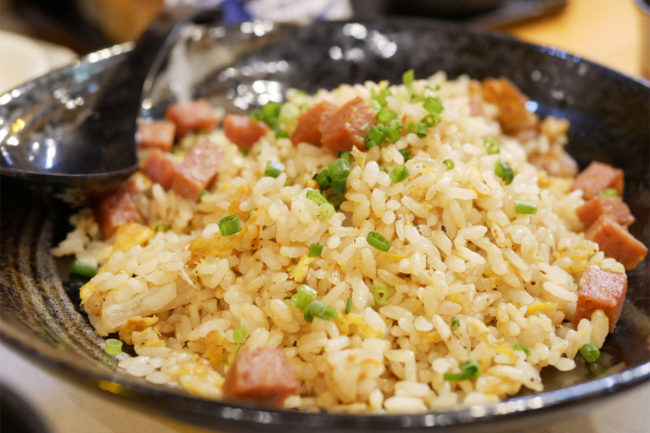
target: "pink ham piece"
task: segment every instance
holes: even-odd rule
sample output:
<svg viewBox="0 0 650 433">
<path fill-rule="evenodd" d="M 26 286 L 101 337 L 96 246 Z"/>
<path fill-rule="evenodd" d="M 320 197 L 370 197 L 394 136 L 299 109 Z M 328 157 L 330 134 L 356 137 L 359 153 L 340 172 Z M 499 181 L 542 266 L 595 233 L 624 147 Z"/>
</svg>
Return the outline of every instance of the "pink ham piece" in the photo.
<svg viewBox="0 0 650 433">
<path fill-rule="evenodd" d="M 636 220 L 631 213 L 629 207 L 624 203 L 620 197 L 612 197 L 596 196 L 575 210 L 578 217 L 586 227 L 590 226 L 602 215 L 607 215 L 619 224 L 624 225 L 630 225 Z"/>
<path fill-rule="evenodd" d="M 375 111 L 360 97 L 356 97 L 348 102 L 336 111 L 333 115 L 323 118 L 320 124 L 320 129 L 322 133 L 321 142 L 322 145 L 336 152 L 343 151 L 350 151 L 353 146 L 365 151 L 364 138 L 365 134 L 370 127 L 377 123 Z"/>
<path fill-rule="evenodd" d="M 190 132 L 201 131 L 210 131 L 215 128 L 219 120 L 213 108 L 207 100 L 200 99 L 192 102 L 172 104 L 166 111 L 166 119 L 174 123 L 176 127 L 176 137 L 179 138 Z"/>
<path fill-rule="evenodd" d="M 198 200 L 201 193 L 207 186 L 217 173 L 218 168 L 224 152 L 205 137 L 199 137 L 195 145 L 188 153 L 183 161 L 177 168 L 172 180 L 171 187 L 177 194 L 194 201 Z"/>
<path fill-rule="evenodd" d="M 253 120 L 249 117 L 251 116 L 230 114 L 225 117 L 223 126 L 226 137 L 241 149 L 250 149 L 255 142 L 265 135 L 268 130 L 268 128 L 265 123 Z"/>
<path fill-rule="evenodd" d="M 298 119 L 296 128 L 291 135 L 291 140 L 294 145 L 303 142 L 309 143 L 317 146 L 321 144 L 322 133 L 320 127 L 324 119 L 331 117 L 336 112 L 337 108 L 334 104 L 326 101 L 322 101 L 300 115 Z"/>
<path fill-rule="evenodd" d="M 155 122 L 140 123 L 138 127 L 138 135 L 140 148 L 157 148 L 163 151 L 167 152 L 171 150 L 174 140 L 176 127 L 171 121 L 153 121 Z"/>
<path fill-rule="evenodd" d="M 627 277 L 625 273 L 616 273 L 602 270 L 594 266 L 590 266 L 585 272 L 579 283 L 579 288 L 578 299 L 575 314 L 572 323 L 576 326 L 583 318 L 590 319 L 594 311 L 601 309 L 609 319 L 609 331 L 613 332 L 616 323 L 620 315 L 626 295 L 627 287 Z"/>
<path fill-rule="evenodd" d="M 597 243 L 601 251 L 623 264 L 626 270 L 632 270 L 647 256 L 647 248 L 624 228 L 608 215 L 601 215 L 589 228 L 585 233 L 585 238 Z"/>
<path fill-rule="evenodd" d="M 172 186 L 172 182 L 176 172 L 176 168 L 174 162 L 168 157 L 166 153 L 158 149 L 154 149 L 141 168 L 142 173 L 148 177 L 152 182 L 160 184 L 163 188 L 168 189 Z"/>
<path fill-rule="evenodd" d="M 615 188 L 619 197 L 623 197 L 624 183 L 624 176 L 623 171 L 602 163 L 594 161 L 584 170 L 577 176 L 572 185 L 572 190 L 581 189 L 583 192 L 583 199 L 588 200 L 596 196 L 602 191 L 609 188 Z"/>
<path fill-rule="evenodd" d="M 126 188 L 122 188 L 113 194 L 101 200 L 95 205 L 94 210 L 95 218 L 99 225 L 103 236 L 107 238 L 111 236 L 119 226 L 129 223 L 140 222 L 141 217 L 136 208 L 133 199 Z"/>
<path fill-rule="evenodd" d="M 232 366 L 227 371 L 223 388 L 224 395 L 229 398 L 234 399 L 250 400 L 274 406 L 281 407 L 287 397 L 297 392 L 300 386 L 292 371 L 285 354 L 281 349 L 257 349 L 251 350 L 243 349 Z"/>
</svg>

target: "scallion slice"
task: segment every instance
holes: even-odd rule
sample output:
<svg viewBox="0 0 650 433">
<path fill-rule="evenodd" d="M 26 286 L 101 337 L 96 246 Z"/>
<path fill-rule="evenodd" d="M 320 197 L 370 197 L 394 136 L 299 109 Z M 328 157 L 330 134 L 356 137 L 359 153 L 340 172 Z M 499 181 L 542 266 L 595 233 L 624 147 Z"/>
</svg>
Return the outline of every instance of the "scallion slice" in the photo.
<svg viewBox="0 0 650 433">
<path fill-rule="evenodd" d="M 530 356 L 531 354 L 530 350 L 527 346 L 522 343 L 518 342 L 513 346 L 515 351 L 516 350 L 522 351 L 527 355 L 525 356 Z"/>
<path fill-rule="evenodd" d="M 377 121 L 383 124 L 386 124 L 397 118 L 398 114 L 394 111 L 386 109 L 382 109 L 377 113 L 376 117 Z"/>
<path fill-rule="evenodd" d="M 451 381 L 474 380 L 478 378 L 481 373 L 481 369 L 479 364 L 475 361 L 471 360 L 468 360 L 461 363 L 461 373 L 444 373 L 444 380 Z"/>
<path fill-rule="evenodd" d="M 393 183 L 398 183 L 403 181 L 410 175 L 410 171 L 409 170 L 404 163 L 400 165 L 395 167 L 391 170 L 390 175 L 389 175 Z"/>
<path fill-rule="evenodd" d="M 457 330 L 460 326 L 460 321 L 455 315 L 451 320 L 451 330 L 453 331 Z"/>
<path fill-rule="evenodd" d="M 494 172 L 496 176 L 497 176 L 504 180 L 505 184 L 508 185 L 513 181 L 515 175 L 513 170 L 508 162 L 499 159 L 495 164 Z"/>
<path fill-rule="evenodd" d="M 310 200 L 319 205 L 327 203 L 327 199 L 320 192 L 313 190 L 308 190 L 306 194 L 306 197 Z"/>
<path fill-rule="evenodd" d="M 331 320 L 337 316 L 337 312 L 334 308 L 314 299 L 306 308 L 306 313 L 314 317 L 317 317 L 326 320 Z"/>
<path fill-rule="evenodd" d="M 285 167 L 283 163 L 275 161 L 268 161 L 266 167 L 264 175 L 270 177 L 276 178 L 283 172 Z"/>
<path fill-rule="evenodd" d="M 283 104 L 281 108 L 279 113 L 279 117 L 284 120 L 290 120 L 294 119 L 298 117 L 300 113 L 300 109 L 294 103 L 288 102 Z"/>
<path fill-rule="evenodd" d="M 377 146 L 381 146 L 382 141 L 384 140 L 385 136 L 384 130 L 382 125 L 373 125 L 364 136 L 364 144 L 367 149 Z"/>
<path fill-rule="evenodd" d="M 447 170 L 450 170 L 454 168 L 455 166 L 455 164 L 453 160 L 449 159 L 446 159 L 441 162 L 445 165 L 445 166 Z"/>
<path fill-rule="evenodd" d="M 298 290 L 294 296 L 290 299 L 290 303 L 296 307 L 304 311 L 307 307 L 314 299 L 317 294 L 316 290 L 307 285 L 302 285 Z"/>
<path fill-rule="evenodd" d="M 323 246 L 318 244 L 311 244 L 309 248 L 308 257 L 320 257 L 323 249 Z"/>
<path fill-rule="evenodd" d="M 347 300 L 345 310 L 345 314 L 349 314 L 351 310 L 352 303 L 352 299 L 350 296 Z"/>
<path fill-rule="evenodd" d="M 154 230 L 156 232 L 167 232 L 170 228 L 169 224 L 162 222 L 155 225 Z"/>
<path fill-rule="evenodd" d="M 390 288 L 384 283 L 379 280 L 372 285 L 371 290 L 376 306 L 382 306 L 386 305 L 391 294 Z"/>
<path fill-rule="evenodd" d="M 98 267 L 94 266 L 75 260 L 72 264 L 70 268 L 70 273 L 90 278 L 94 277 L 98 271 Z"/>
<path fill-rule="evenodd" d="M 220 232 L 223 236 L 229 236 L 237 233 L 241 231 L 242 227 L 240 218 L 238 214 L 233 214 L 223 218 L 219 220 L 218 225 Z"/>
<path fill-rule="evenodd" d="M 322 217 L 326 219 L 328 219 L 332 217 L 335 213 L 336 212 L 334 206 L 331 204 L 326 202 L 319 205 L 319 212 Z"/>
<path fill-rule="evenodd" d="M 123 342 L 117 339 L 109 338 L 108 340 L 107 338 L 105 345 L 104 350 L 107 354 L 114 355 L 118 355 L 122 353 L 122 350 Z"/>
<path fill-rule="evenodd" d="M 236 328 L 235 328 L 233 332 L 233 339 L 236 344 L 241 345 L 246 341 L 248 334 L 247 330 L 244 326 L 240 326 Z"/>
<path fill-rule="evenodd" d="M 536 214 L 537 212 L 537 207 L 534 203 L 530 203 L 525 201 L 515 200 L 515 207 L 516 213 L 521 214 Z"/>
<path fill-rule="evenodd" d="M 329 163 L 327 167 L 331 178 L 333 179 L 342 178 L 347 178 L 351 171 L 350 161 L 346 158 L 339 158 Z"/>
<path fill-rule="evenodd" d="M 441 101 L 440 98 L 436 97 L 427 97 L 424 102 L 423 104 L 423 108 L 425 108 L 429 113 L 436 114 L 440 114 L 443 110 L 443 106 Z"/>
<path fill-rule="evenodd" d="M 412 156 L 410 152 L 406 149 L 400 149 L 399 151 L 402 155 L 404 159 L 404 162 L 406 162 L 412 158 Z"/>
<path fill-rule="evenodd" d="M 343 151 L 339 152 L 338 153 L 338 158 L 341 158 L 347 160 L 349 164 L 351 164 L 353 160 L 353 156 L 352 156 L 351 152 L 347 151 L 343 152 Z"/>
<path fill-rule="evenodd" d="M 389 251 L 391 247 L 391 242 L 378 232 L 370 231 L 366 238 L 368 243 L 373 247 L 383 252 Z"/>
<path fill-rule="evenodd" d="M 500 146 L 498 142 L 495 138 L 491 137 L 487 137 L 489 138 L 484 138 L 484 148 L 485 148 L 488 155 L 497 154 L 501 153 L 500 152 Z"/>
<path fill-rule="evenodd" d="M 276 139 L 283 138 L 290 138 L 290 135 L 286 130 L 282 129 L 276 129 L 275 136 Z"/>
<path fill-rule="evenodd" d="M 402 80 L 405 87 L 409 90 L 409 94 L 411 91 L 413 86 L 414 76 L 414 71 L 415 70 L 412 69 L 405 71 L 402 76 Z"/>
</svg>

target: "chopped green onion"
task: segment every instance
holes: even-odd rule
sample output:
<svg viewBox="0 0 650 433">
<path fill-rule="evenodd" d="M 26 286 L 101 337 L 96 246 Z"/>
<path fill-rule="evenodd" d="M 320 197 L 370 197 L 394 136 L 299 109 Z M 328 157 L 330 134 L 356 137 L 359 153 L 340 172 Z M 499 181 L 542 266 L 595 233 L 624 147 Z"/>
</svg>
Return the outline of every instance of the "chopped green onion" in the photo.
<svg viewBox="0 0 650 433">
<path fill-rule="evenodd" d="M 446 166 L 447 170 L 450 170 L 454 168 L 455 166 L 455 164 L 453 160 L 449 159 L 446 159 L 441 162 Z"/>
<path fill-rule="evenodd" d="M 333 205 L 329 203 L 323 203 L 319 205 L 319 212 L 322 217 L 326 219 L 328 219 L 332 217 L 335 213 L 335 209 Z"/>
<path fill-rule="evenodd" d="M 223 218 L 219 220 L 218 225 L 220 232 L 223 236 L 229 236 L 237 233 L 241 231 L 242 227 L 240 218 L 238 214 L 233 214 Z"/>
<path fill-rule="evenodd" d="M 451 320 L 451 330 L 453 331 L 457 330 L 460 326 L 460 321 L 455 315 Z"/>
<path fill-rule="evenodd" d="M 347 300 L 345 310 L 345 314 L 349 314 L 351 310 L 352 303 L 352 299 L 350 296 Z"/>
<path fill-rule="evenodd" d="M 279 113 L 279 117 L 284 120 L 290 120 L 294 119 L 298 117 L 300 113 L 300 109 L 293 103 L 288 102 L 283 104 L 281 108 Z"/>
<path fill-rule="evenodd" d="M 282 129 L 276 129 L 275 136 L 276 139 L 283 138 L 290 138 L 290 135 L 286 130 Z"/>
<path fill-rule="evenodd" d="M 327 199 L 320 192 L 313 190 L 308 190 L 306 194 L 306 197 L 310 200 L 319 205 L 327 203 Z"/>
<path fill-rule="evenodd" d="M 383 124 L 386 124 L 397 118 L 398 114 L 394 111 L 386 109 L 382 109 L 377 113 L 376 117 L 377 121 Z"/>
<path fill-rule="evenodd" d="M 420 124 L 426 126 L 427 128 L 430 127 L 435 126 L 439 121 L 439 117 L 438 115 L 434 113 L 430 113 L 422 118 Z"/>
<path fill-rule="evenodd" d="M 332 179 L 343 178 L 347 178 L 347 177 L 351 171 L 350 161 L 345 158 L 339 158 L 327 164 L 327 168 Z"/>
<path fill-rule="evenodd" d="M 241 152 L 243 156 L 247 156 L 249 152 L 249 149 L 244 149 L 246 148 L 242 149 L 241 148 Z"/>
<path fill-rule="evenodd" d="M 602 362 L 598 361 L 590 363 L 588 363 L 586 365 L 587 370 L 592 377 L 597 377 L 602 375 L 606 373 L 607 372 L 607 368 Z"/>
<path fill-rule="evenodd" d="M 371 99 L 374 100 L 379 107 L 379 109 L 387 104 L 386 97 L 392 95 L 391 91 L 387 88 L 385 88 L 378 93 L 380 94 L 376 94 L 374 89 L 371 90 Z"/>
<path fill-rule="evenodd" d="M 382 107 L 380 102 L 375 99 L 372 99 L 369 104 L 371 108 L 375 111 L 377 111 L 381 110 Z"/>
<path fill-rule="evenodd" d="M 364 136 L 364 144 L 367 149 L 369 149 L 375 146 L 380 146 L 385 137 L 384 129 L 383 129 L 382 125 L 373 125 Z"/>
<path fill-rule="evenodd" d="M 265 116 L 274 117 L 278 117 L 280 113 L 281 108 L 281 104 L 274 102 L 269 102 L 263 106 L 262 110 Z"/>
<path fill-rule="evenodd" d="M 378 308 L 377 305 L 370 305 L 370 309 L 371 307 L 374 311 L 378 312 Z"/>
<path fill-rule="evenodd" d="M 609 197 L 618 197 L 618 191 L 614 188 L 607 188 L 600 192 L 601 197 L 602 196 Z"/>
<path fill-rule="evenodd" d="M 75 260 L 72 264 L 70 268 L 70 273 L 90 278 L 94 277 L 98 271 L 98 267 L 94 266 Z"/>
<path fill-rule="evenodd" d="M 384 282 L 378 281 L 373 284 L 371 288 L 371 292 L 372 292 L 375 303 L 378 306 L 383 306 L 387 304 L 387 301 L 390 296 L 391 292 L 389 288 Z"/>
<path fill-rule="evenodd" d="M 331 320 L 337 316 L 337 312 L 334 308 L 314 299 L 307 307 L 306 310 L 306 314 L 326 320 Z"/>
<path fill-rule="evenodd" d="M 437 84 L 433 85 L 431 84 L 427 84 L 426 83 L 425 88 L 434 91 L 436 91 L 440 89 L 440 86 Z"/>
<path fill-rule="evenodd" d="M 405 164 L 401 164 L 401 165 L 395 167 L 391 170 L 390 175 L 389 175 L 393 183 L 397 183 L 401 182 L 407 178 L 410 174 L 410 172 L 408 168 L 407 168 Z"/>
<path fill-rule="evenodd" d="M 440 98 L 436 97 L 427 97 L 423 104 L 423 108 L 425 108 L 429 113 L 436 114 L 440 114 L 443 110 L 443 106 L 441 101 Z"/>
<path fill-rule="evenodd" d="M 261 121 L 267 124 L 270 128 L 274 130 L 278 127 L 280 122 L 279 117 L 280 112 L 281 108 L 281 104 L 274 102 L 269 102 L 262 107 L 262 109 L 254 110 L 251 114 L 251 116 L 254 120 Z"/>
<path fill-rule="evenodd" d="M 402 78 L 403 83 L 405 86 L 409 91 L 409 94 L 411 91 L 413 86 L 414 76 L 414 71 L 415 70 L 411 69 L 403 73 Z"/>
<path fill-rule="evenodd" d="M 349 164 L 351 164 L 353 160 L 353 156 L 352 156 L 351 152 L 347 151 L 343 152 L 338 152 L 338 158 L 341 158 L 347 160 Z"/>
<path fill-rule="evenodd" d="M 276 178 L 283 172 L 285 167 L 283 163 L 275 161 L 268 161 L 266 165 L 266 167 L 264 175 L 269 177 Z"/>
<path fill-rule="evenodd" d="M 167 232 L 170 228 L 169 224 L 163 222 L 155 225 L 154 230 L 156 232 Z"/>
<path fill-rule="evenodd" d="M 110 338 L 106 340 L 106 344 L 105 345 L 104 350 L 107 354 L 114 355 L 118 355 L 122 353 L 122 350 L 123 342 L 117 339 L 111 338 Z"/>
<path fill-rule="evenodd" d="M 399 151 L 402 155 L 404 159 L 404 162 L 406 162 L 412 158 L 412 156 L 408 150 L 406 149 L 400 149 Z"/>
<path fill-rule="evenodd" d="M 417 124 L 416 133 L 415 131 L 416 135 L 420 138 L 423 138 L 427 136 L 429 126 L 426 124 L 422 122 L 421 122 Z"/>
<path fill-rule="evenodd" d="M 513 170 L 509 164 L 503 160 L 499 159 L 495 164 L 494 172 L 496 176 L 497 176 L 504 180 L 505 184 L 508 185 L 513 181 L 515 175 Z"/>
<path fill-rule="evenodd" d="M 304 314 L 304 319 L 305 321 L 310 323 L 313 322 L 313 315 L 310 314 L 306 312 Z"/>
<path fill-rule="evenodd" d="M 308 256 L 309 257 L 320 257 L 323 249 L 323 246 L 318 244 L 311 244 L 309 249 Z"/>
<path fill-rule="evenodd" d="M 383 252 L 387 252 L 391 247 L 391 242 L 378 232 L 370 231 L 366 238 L 368 243 L 375 248 Z"/>
<path fill-rule="evenodd" d="M 471 360 L 468 360 L 461 363 L 461 373 L 444 373 L 444 380 L 451 381 L 474 380 L 478 378 L 481 373 L 481 369 L 479 364 L 475 361 Z"/>
<path fill-rule="evenodd" d="M 307 307 L 314 299 L 317 294 L 316 290 L 307 285 L 302 285 L 298 290 L 295 295 L 291 298 L 290 303 L 296 307 L 304 311 Z"/>
<path fill-rule="evenodd" d="M 385 137 L 388 142 L 393 143 L 397 141 L 401 136 L 400 130 L 403 128 L 403 125 L 394 122 L 389 126 L 385 126 L 384 131 Z"/>
<path fill-rule="evenodd" d="M 514 350 L 515 350 L 523 351 L 527 357 L 531 355 L 530 349 L 527 346 L 522 343 L 519 342 L 514 344 Z"/>
<path fill-rule="evenodd" d="M 205 190 L 202 190 L 199 196 L 198 201 L 201 202 L 205 195 L 209 194 L 208 190 L 204 189 Z"/>
<path fill-rule="evenodd" d="M 418 124 L 417 124 L 413 122 L 409 122 L 407 125 L 407 133 L 417 133 L 418 128 Z"/>
<path fill-rule="evenodd" d="M 320 190 L 324 190 L 328 189 L 331 185 L 331 180 L 326 171 L 327 170 L 324 170 L 314 175 L 313 179 L 318 183 L 319 187 Z"/>
<path fill-rule="evenodd" d="M 239 345 L 243 345 L 246 340 L 248 335 L 247 329 L 243 326 L 238 326 L 240 327 L 235 328 L 233 332 L 233 338 L 235 343 Z"/>
<path fill-rule="evenodd" d="M 537 207 L 534 203 L 524 202 L 526 201 L 515 200 L 515 207 L 516 213 L 521 214 L 536 214 L 537 212 Z"/>
<path fill-rule="evenodd" d="M 486 150 L 488 155 L 497 154 L 501 153 L 500 152 L 500 146 L 498 142 L 495 138 L 491 137 L 487 137 L 489 138 L 484 138 L 484 146 Z"/>
<path fill-rule="evenodd" d="M 580 348 L 580 353 L 585 360 L 589 363 L 595 362 L 599 359 L 600 355 L 600 350 L 594 345 L 590 343 L 587 343 Z"/>
</svg>

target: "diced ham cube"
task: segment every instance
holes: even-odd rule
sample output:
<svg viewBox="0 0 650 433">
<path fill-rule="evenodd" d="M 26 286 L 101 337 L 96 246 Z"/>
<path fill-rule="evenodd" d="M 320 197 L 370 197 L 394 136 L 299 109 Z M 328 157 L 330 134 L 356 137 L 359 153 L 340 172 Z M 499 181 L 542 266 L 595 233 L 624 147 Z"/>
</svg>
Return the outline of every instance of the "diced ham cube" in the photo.
<svg viewBox="0 0 650 433">
<path fill-rule="evenodd" d="M 601 215 L 584 234 L 587 239 L 597 243 L 602 251 L 607 255 L 614 258 L 625 266 L 626 271 L 633 269 L 647 256 L 647 248 L 623 227 L 607 215 Z"/>
<path fill-rule="evenodd" d="M 532 154 L 529 158 L 530 163 L 546 171 L 549 175 L 559 177 L 574 177 L 578 171 L 578 166 L 575 160 L 559 145 L 556 145 L 551 147 L 547 153 L 541 154 Z"/>
<path fill-rule="evenodd" d="M 360 97 L 356 97 L 341 107 L 331 117 L 323 118 L 320 125 L 320 129 L 322 133 L 321 142 L 322 145 L 334 151 L 349 151 L 355 146 L 361 150 L 365 150 L 364 139 L 365 134 L 371 126 L 377 123 L 375 111 Z"/>
<path fill-rule="evenodd" d="M 624 188 L 624 175 L 622 170 L 615 168 L 603 163 L 597 162 L 593 162 L 577 176 L 572 186 L 573 190 L 580 189 L 583 191 L 583 199 L 588 200 L 594 197 L 604 190 L 609 188 L 613 188 L 617 190 L 618 196 L 622 197 Z"/>
<path fill-rule="evenodd" d="M 156 148 L 168 152 L 172 147 L 174 140 L 175 132 L 176 128 L 173 122 L 165 121 L 153 121 L 155 122 L 140 123 L 138 129 L 139 145 L 143 148 Z"/>
<path fill-rule="evenodd" d="M 100 227 L 102 234 L 107 238 L 113 234 L 118 227 L 128 223 L 136 223 L 141 221 L 141 217 L 136 208 L 133 200 L 127 189 L 123 188 L 113 194 L 99 201 L 94 208 L 95 217 Z"/>
<path fill-rule="evenodd" d="M 172 104 L 166 111 L 166 119 L 174 123 L 176 127 L 176 137 L 179 138 L 192 131 L 210 131 L 215 128 L 219 120 L 212 106 L 207 100 L 201 99 L 192 102 Z"/>
<path fill-rule="evenodd" d="M 284 352 L 280 349 L 260 349 L 250 350 L 244 349 L 239 354 L 235 362 L 227 371 L 223 388 L 224 394 L 227 398 L 250 400 L 275 406 L 281 407 L 285 399 L 290 395 L 298 392 L 300 386 L 292 371 Z"/>
<path fill-rule="evenodd" d="M 585 272 L 579 283 L 579 288 L 578 299 L 575 314 L 572 322 L 575 326 L 584 318 L 590 319 L 593 312 L 599 309 L 601 309 L 609 319 L 609 331 L 613 332 L 616 323 L 621 313 L 627 290 L 627 277 L 625 273 L 619 273 L 604 271 L 594 266 L 590 266 Z"/>
<path fill-rule="evenodd" d="M 221 149 L 212 143 L 205 137 L 199 137 L 194 147 L 190 150 L 181 164 L 176 169 L 172 182 L 172 189 L 178 194 L 191 200 L 198 200 L 201 193 L 216 175 L 223 153 Z"/>
<path fill-rule="evenodd" d="M 141 168 L 142 173 L 148 177 L 152 182 L 160 184 L 163 188 L 168 189 L 172 186 L 172 182 L 175 174 L 176 174 L 176 168 L 174 162 L 168 157 L 166 153 L 158 149 L 154 149 Z"/>
<path fill-rule="evenodd" d="M 590 226 L 602 215 L 607 215 L 620 225 L 630 225 L 636 220 L 631 213 L 629 207 L 624 203 L 620 197 L 612 197 L 596 196 L 581 206 L 576 209 L 576 213 L 579 218 L 586 227 Z"/>
<path fill-rule="evenodd" d="M 334 104 L 326 101 L 322 101 L 311 108 L 299 116 L 296 127 L 291 136 L 291 140 L 294 145 L 303 142 L 309 143 L 315 145 L 320 145 L 322 134 L 320 127 L 324 119 L 331 117 L 336 112 L 337 108 Z"/>
<path fill-rule="evenodd" d="M 242 115 L 228 114 L 224 120 L 224 131 L 227 138 L 234 143 L 241 149 L 250 149 L 255 142 L 256 142 L 268 132 L 268 128 L 265 123 L 253 120 L 248 115 Z"/>
<path fill-rule="evenodd" d="M 482 92 L 484 100 L 497 105 L 499 112 L 497 118 L 504 132 L 508 134 L 517 134 L 537 129 L 539 121 L 537 117 L 526 109 L 526 103 L 528 100 L 518 89 L 515 85 L 505 78 L 502 77 L 498 79 L 487 79 L 482 82 Z"/>
</svg>

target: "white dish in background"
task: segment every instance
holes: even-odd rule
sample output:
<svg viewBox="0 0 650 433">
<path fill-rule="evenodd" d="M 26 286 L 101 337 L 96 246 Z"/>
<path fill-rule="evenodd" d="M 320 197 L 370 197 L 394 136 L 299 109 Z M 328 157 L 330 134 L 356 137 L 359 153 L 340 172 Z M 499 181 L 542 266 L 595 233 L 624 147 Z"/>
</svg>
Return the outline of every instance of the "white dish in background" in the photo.
<svg viewBox="0 0 650 433">
<path fill-rule="evenodd" d="M 76 55 L 69 49 L 56 45 L 36 40 L 10 32 L 0 30 L 0 50 L 3 60 L 0 69 L 0 94 L 23 83 L 46 73 L 52 69 L 65 65 L 75 59 Z"/>
</svg>

